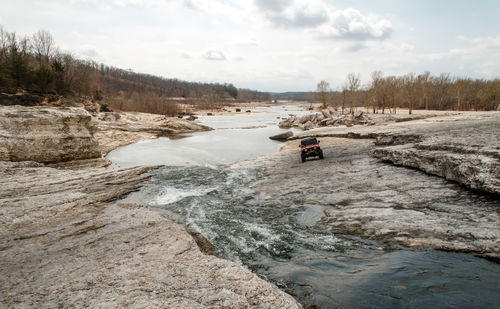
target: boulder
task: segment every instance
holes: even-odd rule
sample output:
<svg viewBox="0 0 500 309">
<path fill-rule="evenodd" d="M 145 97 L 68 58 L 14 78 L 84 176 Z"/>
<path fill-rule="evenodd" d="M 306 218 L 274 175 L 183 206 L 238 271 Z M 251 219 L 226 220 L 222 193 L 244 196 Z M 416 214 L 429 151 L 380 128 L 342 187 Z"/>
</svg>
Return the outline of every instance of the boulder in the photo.
<svg viewBox="0 0 500 309">
<path fill-rule="evenodd" d="M 322 110 L 321 111 L 322 115 L 326 118 L 331 118 L 332 115 L 331 114 L 329 110 L 328 109 L 324 109 Z"/>
<path fill-rule="evenodd" d="M 270 139 L 275 140 L 283 141 L 288 139 L 289 137 L 293 136 L 293 132 L 292 131 L 288 131 L 286 132 L 269 137 Z"/>
<path fill-rule="evenodd" d="M 116 121 L 120 119 L 121 117 L 122 116 L 118 113 L 114 112 L 102 112 L 104 113 L 100 113 L 99 118 L 100 120 L 105 121 Z"/>
<path fill-rule="evenodd" d="M 293 127 L 297 119 L 296 116 L 292 116 L 288 118 L 282 120 L 278 125 L 281 128 L 289 128 Z"/>
<path fill-rule="evenodd" d="M 43 163 L 48 163 L 95 158 L 101 157 L 98 143 L 94 138 L 91 132 L 92 128 L 89 124 L 91 117 L 83 108 L 62 107 L 62 108 L 37 106 L 33 107 L 11 106 L 1 106 L 0 111 L 0 160 L 9 161 L 33 161 Z"/>
<path fill-rule="evenodd" d="M 301 129 L 306 130 L 310 130 L 315 128 L 317 126 L 311 121 L 309 121 L 307 122 L 301 126 Z"/>
<path fill-rule="evenodd" d="M 300 124 L 305 124 L 305 123 L 313 121 L 315 114 L 305 114 L 307 115 L 302 115 L 299 119 Z"/>
</svg>

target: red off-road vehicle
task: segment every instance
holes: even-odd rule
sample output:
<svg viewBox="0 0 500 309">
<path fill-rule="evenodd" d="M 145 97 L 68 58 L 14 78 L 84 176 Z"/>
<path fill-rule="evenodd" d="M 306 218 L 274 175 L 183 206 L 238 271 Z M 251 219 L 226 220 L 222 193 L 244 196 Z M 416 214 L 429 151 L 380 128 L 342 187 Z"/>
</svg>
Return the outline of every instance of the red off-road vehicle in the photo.
<svg viewBox="0 0 500 309">
<path fill-rule="evenodd" d="M 323 159 L 323 152 L 319 145 L 320 141 L 319 141 L 315 138 L 309 138 L 301 140 L 301 144 L 299 146 L 301 149 L 301 156 L 302 162 L 305 162 L 307 157 L 313 157 L 317 156 L 321 159 Z"/>
</svg>

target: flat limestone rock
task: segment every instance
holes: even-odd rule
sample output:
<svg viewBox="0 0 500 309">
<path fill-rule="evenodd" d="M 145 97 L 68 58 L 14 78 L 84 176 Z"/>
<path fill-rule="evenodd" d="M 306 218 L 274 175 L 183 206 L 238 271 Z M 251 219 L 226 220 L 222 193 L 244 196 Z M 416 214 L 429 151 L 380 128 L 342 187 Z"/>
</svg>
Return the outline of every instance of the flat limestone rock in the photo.
<svg viewBox="0 0 500 309">
<path fill-rule="evenodd" d="M 193 239 L 184 228 L 158 213 L 134 204 L 118 202 L 107 202 L 136 189 L 147 177 L 146 173 L 152 167 L 138 167 L 122 169 L 103 168 L 98 161 L 92 168 L 88 161 L 79 169 L 74 164 L 69 170 L 62 166 L 57 168 L 42 167 L 36 164 L 23 164 L 2 162 L 0 173 L 0 294 L 0 304 L 10 308 L 182 308 L 300 308 L 299 304 L 291 297 L 239 265 L 201 252 Z"/>
</svg>

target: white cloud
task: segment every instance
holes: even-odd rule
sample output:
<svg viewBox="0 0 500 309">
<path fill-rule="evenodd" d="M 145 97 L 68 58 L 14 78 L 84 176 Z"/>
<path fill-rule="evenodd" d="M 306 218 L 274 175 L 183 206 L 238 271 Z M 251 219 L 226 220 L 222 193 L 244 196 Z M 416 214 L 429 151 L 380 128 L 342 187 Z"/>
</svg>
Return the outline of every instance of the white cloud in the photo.
<svg viewBox="0 0 500 309">
<path fill-rule="evenodd" d="M 403 52 L 409 52 L 414 50 L 416 48 L 412 45 L 407 43 L 402 43 L 400 46 L 400 50 Z"/>
<path fill-rule="evenodd" d="M 101 54 L 99 53 L 98 48 L 92 45 L 83 45 L 79 50 L 77 53 L 81 58 L 93 60 L 98 62 L 102 62 L 105 60 Z"/>
<path fill-rule="evenodd" d="M 371 15 L 367 16 L 363 15 L 360 11 L 353 9 L 339 10 L 322 0 L 271 1 L 255 0 L 255 3 L 266 20 L 275 26 L 289 28 L 298 28 L 307 29 L 318 37 L 323 39 L 346 40 L 362 41 L 373 40 L 383 40 L 389 38 L 392 33 L 392 24 L 389 20 L 376 17 Z"/>
<path fill-rule="evenodd" d="M 257 39 L 253 38 L 250 38 L 246 39 L 239 39 L 232 42 L 231 41 L 231 45 L 238 46 L 257 46 L 258 44 Z"/>
<path fill-rule="evenodd" d="M 217 49 L 209 49 L 203 54 L 203 58 L 207 60 L 216 61 L 223 61 L 227 60 L 227 58 L 223 52 L 221 50 Z"/>
<path fill-rule="evenodd" d="M 283 10 L 289 6 L 292 2 L 292 0 L 255 0 L 255 4 L 260 8 L 265 11 L 278 12 Z"/>
<path fill-rule="evenodd" d="M 284 1 L 263 1 L 256 0 L 255 3 L 267 20 L 276 26 L 281 27 L 287 27 L 308 28 L 315 27 L 328 21 L 328 14 L 326 5 L 324 4 L 322 0 L 313 0 L 305 1 L 307 0 Z"/>
<path fill-rule="evenodd" d="M 494 37 L 478 37 L 470 39 L 463 37 L 458 39 L 468 45 L 465 47 L 452 48 L 450 51 L 451 54 L 456 55 L 460 55 L 464 57 L 473 58 L 479 58 L 485 55 L 488 55 L 496 57 L 500 57 L 500 36 Z"/>
</svg>

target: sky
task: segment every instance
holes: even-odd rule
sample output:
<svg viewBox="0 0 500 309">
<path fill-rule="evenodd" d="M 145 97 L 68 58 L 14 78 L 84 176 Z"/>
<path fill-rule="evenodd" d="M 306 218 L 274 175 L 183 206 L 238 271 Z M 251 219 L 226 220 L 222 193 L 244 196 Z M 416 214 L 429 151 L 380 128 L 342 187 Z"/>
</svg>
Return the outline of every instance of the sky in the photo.
<svg viewBox="0 0 500 309">
<path fill-rule="evenodd" d="M 459 77 L 492 79 L 500 76 L 500 0 L 349 0 L 90 0 L 0 0 L 0 24 L 7 31 L 22 35 L 31 35 L 42 29 L 51 33 L 59 49 L 79 57 L 138 72 L 196 82 L 232 83 L 237 87 L 273 92 L 296 91 L 314 91 L 319 81 L 326 80 L 335 91 L 341 89 L 349 72 L 360 74 L 363 84 L 369 84 L 371 72 L 379 70 L 386 76 L 429 71 L 433 75 L 447 73 Z"/>
</svg>

